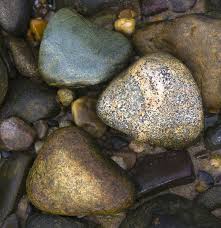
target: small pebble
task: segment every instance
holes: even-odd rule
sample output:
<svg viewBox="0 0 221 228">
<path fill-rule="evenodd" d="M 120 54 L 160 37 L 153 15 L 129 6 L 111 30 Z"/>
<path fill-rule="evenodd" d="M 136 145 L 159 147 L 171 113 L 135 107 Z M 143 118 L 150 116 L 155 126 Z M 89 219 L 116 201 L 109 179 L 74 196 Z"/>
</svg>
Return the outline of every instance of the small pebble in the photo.
<svg viewBox="0 0 221 228">
<path fill-rule="evenodd" d="M 43 141 L 37 141 L 34 146 L 35 148 L 36 155 L 38 152 L 39 152 L 42 147 L 44 143 Z"/>
<path fill-rule="evenodd" d="M 66 88 L 62 89 L 59 89 L 57 92 L 57 98 L 60 103 L 65 107 L 67 107 L 71 104 L 75 97 L 75 96 L 72 90 L 68 89 L 64 89 Z"/>
<path fill-rule="evenodd" d="M 129 148 L 136 153 L 140 153 L 144 151 L 145 149 L 145 143 L 139 142 L 135 140 L 132 140 L 129 145 Z"/>
<path fill-rule="evenodd" d="M 40 42 L 42 39 L 44 31 L 47 25 L 47 22 L 45 20 L 38 18 L 36 19 L 32 19 L 30 22 L 30 28 L 28 32 L 28 39 L 38 41 L 36 42 Z"/>
<path fill-rule="evenodd" d="M 37 133 L 39 139 L 43 139 L 46 135 L 48 130 L 48 126 L 47 121 L 43 120 L 39 120 L 35 122 L 34 121 L 33 125 Z"/>
<path fill-rule="evenodd" d="M 119 18 L 121 19 L 117 19 L 114 24 L 115 30 L 122 33 L 126 35 L 132 35 L 134 33 L 135 29 L 136 22 L 134 18 Z"/>
<path fill-rule="evenodd" d="M 212 154 L 211 157 L 210 162 L 211 166 L 214 166 L 212 167 L 219 169 L 217 168 L 221 168 L 221 155 L 219 154 Z"/>
<path fill-rule="evenodd" d="M 134 10 L 130 9 L 125 9 L 121 11 L 118 16 L 119 19 L 124 18 L 134 18 L 138 15 L 137 14 Z"/>
<path fill-rule="evenodd" d="M 200 170 L 197 175 L 197 182 L 195 186 L 195 190 L 198 192 L 203 192 L 207 190 L 214 185 L 214 180 L 213 178 L 208 172 Z"/>
</svg>

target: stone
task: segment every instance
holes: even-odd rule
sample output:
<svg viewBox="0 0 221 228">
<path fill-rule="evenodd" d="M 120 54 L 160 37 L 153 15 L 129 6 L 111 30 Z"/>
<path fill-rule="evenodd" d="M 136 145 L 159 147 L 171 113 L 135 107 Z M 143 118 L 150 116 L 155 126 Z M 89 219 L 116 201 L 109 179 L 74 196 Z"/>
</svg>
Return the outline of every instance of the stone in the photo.
<svg viewBox="0 0 221 228">
<path fill-rule="evenodd" d="M 48 130 L 48 125 L 46 120 L 39 120 L 35 122 L 34 121 L 33 125 L 37 133 L 37 135 L 39 139 L 43 139 L 47 134 Z"/>
<path fill-rule="evenodd" d="M 59 105 L 56 101 L 56 91 L 43 85 L 39 84 L 27 79 L 21 78 L 9 81 L 9 92 L 3 106 L 0 110 L 0 118 L 1 120 L 12 116 L 16 116 L 28 122 L 34 122 L 38 120 L 47 118 L 55 116 L 59 111 Z"/>
<path fill-rule="evenodd" d="M 94 228 L 98 227 L 98 226 L 91 222 L 86 221 L 78 219 L 74 219 L 66 217 L 49 215 L 45 214 L 38 214 L 36 213 L 34 214 L 28 218 L 26 225 L 26 228 L 69 228 Z"/>
<path fill-rule="evenodd" d="M 15 117 L 11 117 L 2 121 L 0 124 L 0 148 L 4 150 L 15 151 L 22 151 L 26 150 L 33 144 L 36 134 L 35 130 L 29 125 L 19 118 Z"/>
<path fill-rule="evenodd" d="M 130 211 L 129 212 L 125 220 L 121 223 L 120 228 L 131 228 L 129 227 L 143 228 L 152 227 L 169 228 L 173 227 L 178 228 L 199 228 L 204 227 L 219 228 L 221 225 L 221 221 L 214 216 L 205 208 L 198 205 L 193 201 L 184 198 L 173 194 L 165 194 L 143 203 L 141 200 L 137 207 Z M 153 226 L 160 222 L 160 226 Z"/>
<path fill-rule="evenodd" d="M 24 189 L 24 181 L 25 181 L 29 166 L 31 161 L 31 157 L 27 155 L 20 153 L 14 153 L 13 155 L 8 158 L 1 158 L 0 163 L 0 227 L 1 226 L 6 217 L 12 212 L 18 202 L 18 200 L 22 193 Z"/>
<path fill-rule="evenodd" d="M 13 215 L 8 216 L 4 222 L 3 226 L 1 227 L 4 228 L 19 228 L 19 224 L 16 214 L 11 214 Z"/>
<path fill-rule="evenodd" d="M 214 127 L 208 128 L 208 129 L 205 133 L 205 140 L 206 148 L 212 150 L 214 150 L 221 149 L 221 126 L 220 124 Z"/>
<path fill-rule="evenodd" d="M 44 29 L 45 30 L 47 25 L 47 21 L 43 19 L 39 18 L 35 18 L 37 19 L 32 19 L 30 22 L 30 32 L 32 35 L 34 40 L 38 42 L 40 42 L 42 39 L 44 33 Z"/>
<path fill-rule="evenodd" d="M 133 38 L 133 42 L 137 50 L 143 55 L 155 52 L 164 51 L 168 52 L 184 62 L 192 73 L 202 94 L 203 102 L 207 111 L 216 113 L 220 111 L 221 103 L 221 94 L 220 85 L 221 81 L 220 77 L 221 71 L 220 67 L 221 55 L 221 20 L 201 15 L 190 15 L 178 18 L 173 20 L 161 22 L 153 25 L 147 26 L 142 29 L 137 30 Z M 183 41 L 185 33 L 185 43 Z M 202 38 L 204 37 L 209 37 L 209 39 Z M 205 35 L 202 37 L 201 33 Z"/>
<path fill-rule="evenodd" d="M 128 151 L 121 151 L 117 153 L 113 153 L 115 154 L 110 158 L 114 161 L 122 168 L 126 170 L 129 170 L 133 168 L 136 162 L 136 154 L 132 152 Z"/>
<path fill-rule="evenodd" d="M 63 87 L 62 86 L 77 87 L 93 85 L 100 83 L 109 79 L 122 69 L 127 63 L 132 54 L 132 46 L 126 37 L 118 33 L 101 28 L 84 18 L 73 10 L 65 8 L 58 11 L 50 21 L 45 31 L 41 44 L 39 56 L 39 68 L 43 79 L 51 86 Z M 60 34 L 64 34 L 61 37 Z"/>
<path fill-rule="evenodd" d="M 59 89 L 57 92 L 57 98 L 60 103 L 65 107 L 67 107 L 71 104 L 75 97 L 73 91 L 69 89 L 63 88 L 64 89 Z"/>
<path fill-rule="evenodd" d="M 142 0 L 141 3 L 141 9 L 142 15 L 148 16 L 151 15 L 155 14 L 160 13 L 167 10 L 168 8 L 168 4 L 166 0 Z"/>
<path fill-rule="evenodd" d="M 0 25 L 3 29 L 9 33 L 11 33 L 16 36 L 24 36 L 26 33 L 28 26 L 29 20 L 31 16 L 31 12 L 33 1 L 25 0 L 13 0 L 9 1 L 5 0 L 0 1 Z"/>
<path fill-rule="evenodd" d="M 136 20 L 133 18 L 120 18 L 116 20 L 114 24 L 115 28 L 115 30 L 129 36 L 133 34 L 135 32 Z"/>
<path fill-rule="evenodd" d="M 44 143 L 43 141 L 39 141 L 35 142 L 35 145 L 34 146 L 36 154 L 40 151 Z"/>
<path fill-rule="evenodd" d="M 17 69 L 21 75 L 34 80 L 40 80 L 40 77 L 38 69 L 38 62 L 37 58 L 34 53 L 34 52 L 29 44 L 24 39 L 20 38 L 13 37 L 9 37 L 8 40 L 8 46 L 9 50 L 14 62 Z"/>
<path fill-rule="evenodd" d="M 218 186 L 215 186 L 202 193 L 201 193 L 196 197 L 195 202 L 204 206 L 210 210 L 213 210 L 221 207 L 221 185 L 216 185 Z"/>
<path fill-rule="evenodd" d="M 7 69 L 4 63 L 0 57 L 0 106 L 4 100 L 5 96 L 7 92 L 8 86 L 8 78 Z"/>
<path fill-rule="evenodd" d="M 113 214 L 121 211 L 133 204 L 134 190 L 133 184 L 128 179 L 122 170 L 112 161 L 104 157 L 94 145 L 93 147 L 93 142 L 85 132 L 75 127 L 68 127 L 56 130 L 47 138 L 35 161 L 27 179 L 26 187 L 28 197 L 34 206 L 43 211 L 52 214 L 72 216 L 79 216 L 95 214 Z"/>
<path fill-rule="evenodd" d="M 105 132 L 106 130 L 106 126 L 98 117 L 96 113 L 96 104 L 97 100 L 96 99 L 84 96 L 85 97 L 81 97 L 73 102 L 71 106 L 73 118 L 75 123 L 78 127 L 80 127 L 93 136 L 98 138 L 102 136 Z"/>
<path fill-rule="evenodd" d="M 135 167 L 131 170 L 130 174 L 132 179 L 137 187 L 137 195 L 140 196 L 147 193 L 155 191 L 160 189 L 161 190 L 170 187 L 174 186 L 187 184 L 193 182 L 195 179 L 194 168 L 191 159 L 189 155 L 186 151 L 167 151 L 169 152 L 158 153 L 160 154 L 147 155 L 136 162 Z"/>
<path fill-rule="evenodd" d="M 189 70 L 180 61 L 168 54 L 164 53 L 151 54 L 139 59 L 127 70 L 116 77 L 103 92 L 97 102 L 97 113 L 103 122 L 111 127 L 131 136 L 138 141 L 142 142 L 146 142 L 152 145 L 169 148 L 182 148 L 192 143 L 199 135 L 203 128 L 203 111 L 201 99 L 197 86 Z"/>
<path fill-rule="evenodd" d="M 190 9 L 196 4 L 197 0 L 169 0 L 169 9 L 170 7 L 172 11 L 175 12 L 180 13 L 185 12 Z"/>
</svg>

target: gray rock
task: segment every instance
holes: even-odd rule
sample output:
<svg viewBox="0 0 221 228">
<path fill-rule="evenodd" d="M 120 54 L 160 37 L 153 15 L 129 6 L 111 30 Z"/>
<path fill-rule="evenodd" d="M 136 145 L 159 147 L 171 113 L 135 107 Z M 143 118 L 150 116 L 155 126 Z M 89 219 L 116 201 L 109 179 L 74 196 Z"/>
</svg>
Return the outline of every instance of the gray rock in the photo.
<svg viewBox="0 0 221 228">
<path fill-rule="evenodd" d="M 21 195 L 24 189 L 24 181 L 25 181 L 29 166 L 30 165 L 31 157 L 28 156 L 21 153 L 17 153 L 10 156 L 12 157 L 6 158 L 2 158 L 0 161 L 0 226 L 5 219 L 12 211 L 15 208 L 19 198 Z"/>
<path fill-rule="evenodd" d="M 6 67 L 4 63 L 0 57 L 0 106 L 4 100 L 5 96 L 7 92 L 8 86 L 8 76 Z"/>
<path fill-rule="evenodd" d="M 4 104 L 0 110 L 0 118 L 1 120 L 12 116 L 16 116 L 21 118 L 29 122 L 33 122 L 42 119 L 54 116 L 59 112 L 59 106 L 56 100 L 56 91 L 43 85 L 39 84 L 27 79 L 19 78 L 10 81 L 9 86 L 9 92 L 7 96 L 6 100 Z"/>
<path fill-rule="evenodd" d="M 0 26 L 6 31 L 15 35 L 20 36 L 25 35 L 25 34 L 27 30 L 29 21 L 31 14 L 32 2 L 34 1 L 26 0 L 9 0 L 11 1 L 5 0 L 1 0 L 0 3 Z"/>
<path fill-rule="evenodd" d="M 26 123 L 22 120 L 16 117 L 11 117 L 11 118 L 3 120 L 0 124 L 0 148 L 4 150 L 15 151 L 20 151 L 28 149 L 32 144 L 36 135 L 36 133 L 33 128 Z"/>
<path fill-rule="evenodd" d="M 162 53 L 155 53 L 157 54 L 148 55 L 140 59 L 126 71 L 113 80 L 100 97 L 97 104 L 97 111 L 98 115 L 106 124 L 135 138 L 136 140 L 162 147 L 175 148 L 180 148 L 186 146 L 195 140 L 203 129 L 203 109 L 200 94 L 195 82 L 188 68 L 177 59 L 168 54 Z"/>
<path fill-rule="evenodd" d="M 3 226 L 1 227 L 4 228 L 19 228 L 19 225 L 18 220 L 16 214 L 11 214 L 13 215 L 8 216 L 4 222 Z"/>
<path fill-rule="evenodd" d="M 97 84 L 107 80 L 118 72 L 124 67 L 132 53 L 132 48 L 128 40 L 121 34 L 100 28 L 85 19 L 80 15 L 76 13 L 76 11 L 64 8 L 58 11 L 49 23 L 45 31 L 43 39 L 41 44 L 39 58 L 39 66 L 43 79 L 51 86 L 66 86 L 77 87 Z"/>
<path fill-rule="evenodd" d="M 78 219 L 74 219 L 66 217 L 49 215 L 45 214 L 35 214 L 31 216 L 30 216 L 27 221 L 26 224 L 26 228 L 69 228 L 92 228 L 99 227 L 99 226 L 94 224 L 94 223 L 83 220 Z"/>
</svg>

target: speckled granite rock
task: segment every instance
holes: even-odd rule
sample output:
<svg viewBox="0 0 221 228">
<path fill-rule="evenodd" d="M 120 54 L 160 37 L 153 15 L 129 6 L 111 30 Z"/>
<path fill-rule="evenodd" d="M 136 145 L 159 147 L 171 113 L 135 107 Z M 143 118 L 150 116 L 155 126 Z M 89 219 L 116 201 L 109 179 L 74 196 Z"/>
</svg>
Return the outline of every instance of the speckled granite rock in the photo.
<svg viewBox="0 0 221 228">
<path fill-rule="evenodd" d="M 201 100 L 199 92 L 190 72 L 180 61 L 168 54 L 163 53 L 159 53 L 143 57 L 113 81 L 110 84 L 102 94 L 98 100 L 97 109 L 98 116 L 108 125 L 127 134 L 132 136 L 139 141 L 143 141 L 158 146 L 173 148 L 179 148 L 187 145 L 197 138 L 203 127 L 203 113 Z"/>
<path fill-rule="evenodd" d="M 66 127 L 55 131 L 47 139 L 39 153 L 29 174 L 27 181 L 27 193 L 29 198 L 34 205 L 41 210 L 53 214 L 73 216 L 79 216 L 89 214 L 111 214 L 122 210 L 130 206 L 133 201 L 134 188 L 132 184 L 127 178 L 119 167 L 110 160 L 106 158 L 92 145 L 93 143 L 87 134 L 81 130 L 75 127 Z"/>
<path fill-rule="evenodd" d="M 44 85 L 39 84 L 27 79 L 19 78 L 14 80 L 10 80 L 9 85 L 9 91 L 6 97 L 4 104 L 0 110 L 0 118 L 1 120 L 12 116 L 16 116 L 21 118 L 29 122 L 33 122 L 42 119 L 46 118 L 51 117 L 57 114 L 59 110 L 59 105 L 56 101 L 56 91 Z"/>
<path fill-rule="evenodd" d="M 7 92 L 8 86 L 8 76 L 6 67 L 4 63 L 1 59 L 0 57 L 0 105 L 1 105 L 4 99 Z"/>
<path fill-rule="evenodd" d="M 43 79 L 51 86 L 67 86 L 76 87 L 97 84 L 107 80 L 121 70 L 126 64 L 132 53 L 132 48 L 128 40 L 121 34 L 101 28 L 87 20 L 73 10 L 64 8 L 58 11 L 49 23 L 47 27 L 41 44 L 39 58 L 39 66 Z"/>
<path fill-rule="evenodd" d="M 140 53 L 144 55 L 150 53 L 161 51 L 169 52 L 184 62 L 191 71 L 202 93 L 202 96 L 205 107 L 211 112 L 219 112 L 221 107 L 221 70 L 220 66 L 221 58 L 221 20 L 199 15 L 189 15 L 171 20 L 144 27 L 143 29 L 137 30 L 133 38 L 133 42 Z M 185 42 L 183 41 L 185 36 Z"/>
</svg>

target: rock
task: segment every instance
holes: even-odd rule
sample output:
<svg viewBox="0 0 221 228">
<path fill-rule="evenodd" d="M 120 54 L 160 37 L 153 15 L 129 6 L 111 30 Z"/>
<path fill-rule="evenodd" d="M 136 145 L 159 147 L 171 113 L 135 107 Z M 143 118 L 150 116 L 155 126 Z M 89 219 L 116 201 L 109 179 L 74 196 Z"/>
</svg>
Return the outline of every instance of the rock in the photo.
<svg viewBox="0 0 221 228">
<path fill-rule="evenodd" d="M 116 20 L 114 26 L 115 26 L 115 30 L 129 36 L 133 34 L 135 31 L 136 22 L 134 18 L 120 18 Z"/>
<path fill-rule="evenodd" d="M 12 116 L 16 116 L 21 118 L 29 122 L 34 122 L 40 119 L 48 118 L 56 115 L 59 111 L 59 106 L 56 100 L 56 92 L 52 89 L 42 85 L 35 83 L 30 80 L 26 79 L 18 78 L 10 81 L 9 86 L 9 92 L 7 96 L 6 100 L 4 104 L 0 110 L 0 119 L 4 119 Z"/>
<path fill-rule="evenodd" d="M 198 192 L 204 192 L 210 188 L 213 187 L 214 183 L 214 179 L 212 175 L 209 173 L 205 171 L 201 170 L 199 170 L 197 174 L 197 182 L 195 186 L 195 190 Z"/>
<path fill-rule="evenodd" d="M 36 155 L 38 152 L 39 152 L 42 147 L 44 143 L 43 141 L 37 141 L 34 146 L 35 148 Z"/>
<path fill-rule="evenodd" d="M 92 144 L 93 143 L 87 134 L 75 127 L 67 127 L 54 131 L 47 139 L 37 157 L 27 179 L 27 194 L 34 206 L 43 211 L 54 214 L 73 216 L 78 216 L 94 214 L 112 214 L 123 210 L 131 205 L 133 201 L 134 188 L 121 169 L 110 160 L 104 157 Z"/>
<path fill-rule="evenodd" d="M 30 29 L 29 31 L 32 37 L 36 42 L 40 42 L 42 39 L 44 33 L 44 29 L 45 30 L 47 25 L 47 21 L 43 19 L 39 18 L 35 18 L 30 21 Z"/>
<path fill-rule="evenodd" d="M 12 37 L 9 37 L 8 42 L 8 46 L 10 50 L 11 55 L 14 61 L 15 65 L 17 69 L 21 75 L 32 79 L 35 80 L 40 80 L 40 76 L 38 70 L 38 61 L 32 49 L 29 45 L 24 39 Z"/>
<path fill-rule="evenodd" d="M 194 228 L 200 228 L 204 227 L 213 228 L 219 228 L 221 225 L 220 220 L 211 214 L 205 208 L 198 205 L 193 201 L 171 194 L 164 194 L 166 195 L 159 196 L 149 201 L 142 204 L 136 208 L 130 211 L 125 219 L 120 226 L 120 228 L 125 228 L 134 227 L 138 228 L 157 227 L 164 228 L 168 227 L 169 228 L 173 227 L 178 228 L 187 228 L 185 227 Z M 152 226 L 156 224 L 157 220 L 162 223 L 158 224 L 159 226 Z"/>
<path fill-rule="evenodd" d="M 220 12 L 221 10 L 221 2 L 218 0 L 208 0 L 206 1 L 207 3 L 207 7 L 208 11 L 216 11 Z"/>
<path fill-rule="evenodd" d="M 43 39 L 41 44 L 39 58 L 39 66 L 43 79 L 51 86 L 66 86 L 77 87 L 97 84 L 107 80 L 113 76 L 123 68 L 128 61 L 132 54 L 132 48 L 128 40 L 122 35 L 118 33 L 100 28 L 84 18 L 73 10 L 64 8 L 58 11 L 49 23 L 45 31 Z M 63 36 L 59 36 L 62 32 Z M 65 49 L 65 55 L 63 54 Z"/>
<path fill-rule="evenodd" d="M 8 86 L 8 76 L 6 67 L 4 63 L 0 57 L 0 106 L 4 100 L 5 96 L 7 92 Z"/>
<path fill-rule="evenodd" d="M 48 129 L 48 125 L 46 120 L 39 120 L 35 122 L 34 121 L 33 125 L 37 133 L 39 139 L 43 139 L 47 134 Z"/>
<path fill-rule="evenodd" d="M 140 59 L 132 65 L 129 69 L 113 80 L 102 94 L 98 100 L 97 107 L 98 116 L 109 126 L 134 137 L 137 141 L 146 142 L 158 146 L 172 148 L 178 148 L 186 146 L 196 139 L 203 128 L 203 112 L 200 94 L 192 76 L 188 69 L 178 60 L 168 54 L 161 53 L 151 54 Z"/>
<path fill-rule="evenodd" d="M 3 226 L 1 227 L 4 228 L 19 228 L 19 225 L 18 220 L 16 214 L 11 214 L 13 215 L 8 216 L 4 222 Z"/>
<path fill-rule="evenodd" d="M 139 196 L 149 192 L 164 189 L 173 186 L 182 185 L 190 183 L 194 181 L 195 177 L 193 165 L 190 157 L 188 153 L 184 151 L 169 151 L 161 153 L 152 155 L 148 155 L 142 158 L 137 161 L 135 167 L 130 171 L 131 176 L 135 183 L 137 187 L 137 193 Z"/>
<path fill-rule="evenodd" d="M 209 113 L 208 112 L 205 116 L 204 126 L 204 130 L 208 130 L 208 128 L 215 127 L 216 125 L 221 124 L 221 119 L 219 114 Z"/>
<path fill-rule="evenodd" d="M 204 206 L 210 210 L 213 210 L 221 207 L 221 185 L 216 185 L 218 186 L 215 186 L 202 193 L 201 193 L 195 198 L 196 203 L 200 204 Z"/>
<path fill-rule="evenodd" d="M 34 141 L 36 134 L 36 133 L 33 128 L 26 123 L 22 120 L 16 117 L 11 117 L 11 118 L 3 120 L 0 124 L 0 148 L 4 150 L 15 151 L 21 151 L 26 150 L 31 146 Z"/>
<path fill-rule="evenodd" d="M 190 9 L 194 6 L 197 1 L 198 0 L 169 0 L 169 3 L 168 4 L 172 11 L 175 12 L 179 13 L 184 12 Z"/>
<path fill-rule="evenodd" d="M 96 113 L 96 104 L 97 100 L 93 98 L 87 97 L 86 96 L 78 99 L 73 102 L 71 107 L 72 109 L 72 113 L 75 124 L 79 127 L 80 127 L 93 136 L 98 138 L 102 136 L 105 132 L 106 130 L 106 126 L 98 117 Z"/>
<path fill-rule="evenodd" d="M 146 54 L 161 51 L 169 52 L 184 62 L 191 71 L 201 91 L 205 107 L 211 112 L 219 112 L 221 105 L 221 92 L 220 87 L 221 81 L 220 77 L 221 71 L 220 67 L 221 55 L 221 20 L 199 15 L 190 15 L 163 22 L 137 30 L 133 38 L 134 44 L 141 54 Z M 204 34 L 204 37 L 209 37 L 209 39 L 202 38 L 201 34 Z M 185 43 L 183 41 L 185 33 Z"/>
<path fill-rule="evenodd" d="M 6 31 L 16 36 L 21 36 L 25 35 L 27 30 L 29 21 L 31 14 L 31 12 L 33 1 L 27 0 L 18 0 L 6 1 L 4 0 L 0 2 L 0 26 Z"/>
<path fill-rule="evenodd" d="M 26 228 L 69 228 L 94 228 L 99 227 L 91 222 L 90 222 L 78 219 L 74 219 L 66 217 L 56 216 L 44 214 L 38 214 L 36 213 L 28 218 L 28 220 L 26 224 Z"/>
<path fill-rule="evenodd" d="M 26 175 L 31 161 L 31 157 L 28 156 L 21 153 L 15 153 L 17 154 L 12 154 L 12 156 L 8 158 L 1 158 L 0 163 L 0 226 L 5 219 L 12 211 L 15 208 L 21 193 L 22 193 L 24 186 L 23 184 L 26 178 Z"/>
<path fill-rule="evenodd" d="M 62 89 L 59 89 L 57 92 L 57 98 L 60 103 L 65 107 L 67 107 L 71 104 L 75 97 L 75 96 L 72 90 L 68 89 L 64 89 L 66 88 Z"/>
<path fill-rule="evenodd" d="M 205 133 L 205 143 L 207 148 L 211 150 L 214 150 L 221 149 L 221 126 L 220 124 L 214 127 L 208 128 L 208 129 Z"/>
</svg>

